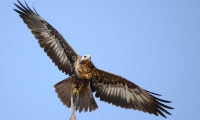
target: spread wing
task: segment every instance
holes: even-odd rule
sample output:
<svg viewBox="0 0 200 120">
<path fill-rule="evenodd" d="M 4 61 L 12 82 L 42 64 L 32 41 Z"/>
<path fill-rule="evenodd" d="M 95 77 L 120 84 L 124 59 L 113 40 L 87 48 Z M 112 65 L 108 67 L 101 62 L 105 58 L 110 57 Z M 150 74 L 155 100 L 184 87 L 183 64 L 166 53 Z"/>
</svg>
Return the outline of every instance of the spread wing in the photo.
<svg viewBox="0 0 200 120">
<path fill-rule="evenodd" d="M 61 71 L 66 73 L 67 74 L 72 75 L 74 71 L 74 63 L 78 56 L 78 55 L 73 49 L 66 41 L 60 33 L 52 26 L 39 15 L 35 10 L 34 8 L 34 11 L 31 10 L 25 2 L 26 6 L 25 6 L 18 0 L 19 5 L 15 4 L 15 6 L 20 10 L 14 9 L 19 15 L 23 20 L 24 22 L 28 27 L 31 31 L 32 33 L 38 41 L 40 45 L 55 64 Z"/>
<path fill-rule="evenodd" d="M 91 83 L 91 87 L 93 92 L 96 92 L 95 96 L 100 98 L 101 101 L 105 101 L 106 102 L 111 103 L 114 105 L 122 107 L 122 108 L 139 110 L 145 112 L 156 115 L 157 117 L 159 113 L 161 116 L 166 117 L 163 113 L 165 113 L 171 115 L 166 109 L 173 109 L 173 108 L 163 104 L 164 103 L 170 103 L 170 101 L 163 100 L 156 97 L 155 98 L 156 95 L 160 96 L 159 94 L 153 93 L 146 90 L 140 87 L 124 78 L 120 76 L 109 73 L 102 70 L 96 69 L 94 73 L 94 78 L 92 82 Z"/>
</svg>

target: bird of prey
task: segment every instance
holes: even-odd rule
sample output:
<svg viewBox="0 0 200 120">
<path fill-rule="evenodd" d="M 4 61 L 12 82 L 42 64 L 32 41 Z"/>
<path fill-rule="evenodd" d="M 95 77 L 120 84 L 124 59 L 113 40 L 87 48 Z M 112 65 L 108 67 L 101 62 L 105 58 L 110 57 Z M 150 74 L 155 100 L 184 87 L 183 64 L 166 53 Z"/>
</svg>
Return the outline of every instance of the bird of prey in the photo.
<svg viewBox="0 0 200 120">
<path fill-rule="evenodd" d="M 160 95 L 146 90 L 132 82 L 123 77 L 107 72 L 103 70 L 99 69 L 92 63 L 90 55 L 85 55 L 81 56 L 75 52 L 75 50 L 71 47 L 60 33 L 44 19 L 37 13 L 35 9 L 31 10 L 25 1 L 25 6 L 18 0 L 19 5 L 15 4 L 18 9 L 14 9 L 19 15 L 30 30 L 33 35 L 37 39 L 40 46 L 52 60 L 58 68 L 60 70 L 70 77 L 65 79 L 54 85 L 55 89 L 59 97 L 63 104 L 67 106 L 68 108 L 72 107 L 73 111 L 71 116 L 75 116 L 75 110 L 80 112 L 85 111 L 85 112 L 90 111 L 90 112 L 96 110 L 98 107 L 96 103 L 92 93 L 95 92 L 95 97 L 100 98 L 101 101 L 104 101 L 116 106 L 120 106 L 121 108 L 138 110 L 141 111 L 156 115 L 156 116 L 160 115 L 166 118 L 165 114 L 172 115 L 165 109 L 174 109 L 164 104 L 172 102 L 155 97 Z"/>
</svg>

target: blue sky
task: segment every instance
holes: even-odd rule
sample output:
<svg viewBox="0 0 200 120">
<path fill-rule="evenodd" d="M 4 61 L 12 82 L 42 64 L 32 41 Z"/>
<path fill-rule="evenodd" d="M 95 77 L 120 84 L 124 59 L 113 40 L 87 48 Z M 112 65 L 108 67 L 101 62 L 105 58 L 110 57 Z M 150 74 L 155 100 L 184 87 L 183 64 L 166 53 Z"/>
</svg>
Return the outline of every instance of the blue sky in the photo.
<svg viewBox="0 0 200 120">
<path fill-rule="evenodd" d="M 157 93 L 162 94 L 161 99 L 172 100 L 172 104 L 168 104 L 176 109 L 168 111 L 174 115 L 167 116 L 169 120 L 188 119 L 195 120 L 200 119 L 199 113 L 200 101 L 200 17 L 200 1 L 198 0 L 138 0 L 78 0 L 60 0 L 54 1 L 26 0 L 30 7 L 34 5 L 38 13 L 59 31 L 73 48 L 81 55 L 90 54 L 93 62 L 98 68 L 120 75 L 148 90 Z M 13 11 L 15 0 L 3 0 L 0 5 L 1 22 L 0 23 L 1 28 L 0 31 L 1 35 L 0 46 L 1 55 L 0 60 L 0 120 L 68 120 L 71 114 L 71 110 L 62 105 L 56 94 L 53 86 L 58 82 L 68 77 L 57 68 L 46 55 L 40 47 L 28 28 L 24 24 L 18 14 Z M 130 120 L 138 119 L 143 120 L 163 120 L 164 118 L 133 110 L 122 109 L 111 105 L 96 99 L 99 109 L 91 113 L 76 113 L 77 120 L 102 120 L 106 119 L 121 120 L 123 119 Z"/>
</svg>

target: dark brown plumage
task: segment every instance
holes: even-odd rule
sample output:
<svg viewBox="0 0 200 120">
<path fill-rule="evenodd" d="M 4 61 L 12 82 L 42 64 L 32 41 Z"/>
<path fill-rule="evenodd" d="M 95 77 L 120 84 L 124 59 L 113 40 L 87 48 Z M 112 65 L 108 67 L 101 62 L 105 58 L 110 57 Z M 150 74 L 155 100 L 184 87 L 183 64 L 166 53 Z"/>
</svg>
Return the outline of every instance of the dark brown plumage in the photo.
<svg viewBox="0 0 200 120">
<path fill-rule="evenodd" d="M 62 102 L 68 107 L 73 107 L 80 112 L 89 110 L 90 112 L 98 108 L 93 96 L 92 92 L 96 92 L 95 96 L 101 100 L 123 108 L 130 109 L 138 110 L 152 114 L 156 115 L 156 116 L 160 115 L 166 117 L 164 113 L 171 115 L 166 109 L 174 109 L 162 103 L 170 103 L 170 101 L 163 100 L 154 96 L 160 96 L 159 94 L 153 93 L 146 90 L 140 87 L 126 79 L 122 77 L 99 69 L 94 66 L 89 55 L 81 56 L 76 53 L 73 49 L 66 41 L 60 33 L 39 15 L 35 10 L 33 11 L 29 8 L 27 4 L 25 6 L 18 1 L 19 5 L 15 4 L 15 6 L 20 10 L 14 9 L 20 16 L 38 41 L 38 42 L 50 58 L 61 71 L 69 75 L 68 78 L 58 83 L 54 86 L 59 97 Z"/>
</svg>

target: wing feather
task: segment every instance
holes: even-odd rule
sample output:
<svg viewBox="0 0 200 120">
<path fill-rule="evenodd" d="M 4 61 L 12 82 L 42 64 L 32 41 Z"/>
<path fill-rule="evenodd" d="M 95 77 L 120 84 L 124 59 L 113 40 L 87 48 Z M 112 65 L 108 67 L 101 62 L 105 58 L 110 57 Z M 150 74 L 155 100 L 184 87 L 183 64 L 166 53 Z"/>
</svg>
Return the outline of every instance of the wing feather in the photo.
<svg viewBox="0 0 200 120">
<path fill-rule="evenodd" d="M 37 40 L 38 38 L 38 42 L 40 45 L 40 47 L 44 48 L 44 50 L 47 54 L 52 60 L 59 69 L 67 74 L 72 75 L 74 72 L 74 63 L 79 55 L 74 51 L 72 47 L 68 44 L 61 34 L 52 26 L 46 21 L 37 13 L 35 9 L 34 10 L 34 11 L 29 8 L 26 2 L 25 1 L 25 5 L 24 5 L 18 0 L 19 5 L 15 4 L 15 6 L 19 9 L 14 9 L 20 16 L 31 31 Z"/>
<path fill-rule="evenodd" d="M 153 93 L 146 90 L 142 88 L 122 77 L 99 69 L 94 70 L 94 77 L 91 83 L 92 87 L 96 93 L 95 96 L 100 98 L 101 101 L 104 101 L 123 108 L 130 109 L 135 109 L 152 114 L 156 115 L 156 116 L 160 115 L 164 117 L 167 117 L 163 114 L 165 113 L 171 115 L 166 109 L 174 109 L 162 103 L 170 103 L 170 101 L 163 100 L 156 97 L 154 96 L 156 95 L 160 96 L 159 94 Z"/>
</svg>

